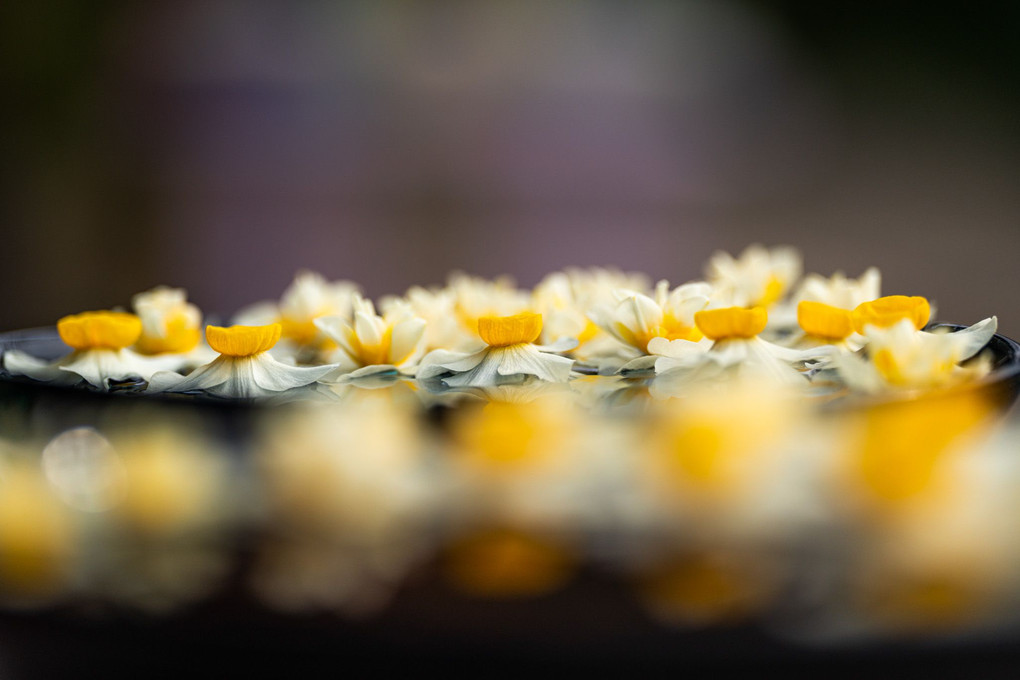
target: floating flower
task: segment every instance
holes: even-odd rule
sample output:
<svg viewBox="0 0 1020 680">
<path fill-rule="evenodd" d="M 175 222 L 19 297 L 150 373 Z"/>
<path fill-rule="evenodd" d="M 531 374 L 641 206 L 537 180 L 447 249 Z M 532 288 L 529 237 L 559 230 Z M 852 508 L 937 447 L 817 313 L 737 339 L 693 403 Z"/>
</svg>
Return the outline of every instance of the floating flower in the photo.
<svg viewBox="0 0 1020 680">
<path fill-rule="evenodd" d="M 917 329 L 926 313 L 915 303 L 911 303 L 912 312 L 890 327 L 885 328 L 869 322 L 864 326 L 868 354 L 867 359 L 856 354 L 835 357 L 836 370 L 851 389 L 872 393 L 893 389 L 929 389 L 941 387 L 980 377 L 990 370 L 989 362 L 979 359 L 965 366 L 961 364 L 979 353 L 997 331 L 997 317 L 991 317 L 960 331 L 952 332 L 925 332 Z"/>
<path fill-rule="evenodd" d="M 142 324 L 141 334 L 135 344 L 135 350 L 143 354 L 151 355 L 169 353 L 185 353 L 194 350 L 200 342 L 202 316 L 200 310 L 193 304 L 187 302 L 186 293 L 183 289 L 162 286 L 136 295 L 132 298 L 132 305 Z"/>
<path fill-rule="evenodd" d="M 51 364 L 16 350 L 6 351 L 3 356 L 3 367 L 13 375 L 23 375 L 41 381 L 73 384 L 83 379 L 94 387 L 105 389 L 109 387 L 109 380 L 148 379 L 154 372 L 168 368 L 167 362 L 144 357 L 128 349 L 135 344 L 142 332 L 142 323 L 138 316 L 122 312 L 94 311 L 64 317 L 57 322 L 57 330 L 62 340 L 75 351 Z"/>
<path fill-rule="evenodd" d="M 451 275 L 448 284 L 448 289 L 453 295 L 455 312 L 464 329 L 473 336 L 478 333 L 478 322 L 481 317 L 504 316 L 526 312 L 529 305 L 529 295 L 524 291 L 517 289 L 512 279 L 504 277 L 492 281 L 459 273 Z"/>
<path fill-rule="evenodd" d="M 322 349 L 331 347 L 330 341 L 314 323 L 315 319 L 326 316 L 339 316 L 348 319 L 352 310 L 354 294 L 358 292 L 358 285 L 344 280 L 330 282 L 315 272 L 301 271 L 295 277 L 292 283 L 284 292 L 279 302 L 262 302 L 242 310 L 233 319 L 234 324 L 255 326 L 276 323 L 281 324 L 281 336 L 288 347 L 297 350 L 310 350 L 315 353 Z"/>
<path fill-rule="evenodd" d="M 751 245 L 737 259 L 724 252 L 714 253 L 707 267 L 708 281 L 712 284 L 716 299 L 722 304 L 751 307 L 758 306 L 767 308 L 780 301 L 800 275 L 802 265 L 799 253 L 794 248 L 780 247 L 769 250 L 760 245 Z"/>
<path fill-rule="evenodd" d="M 292 388 L 308 385 L 317 381 L 337 366 L 331 365 L 300 367 L 284 364 L 273 358 L 268 352 L 281 338 L 281 324 L 271 324 L 264 326 L 237 326 L 225 327 L 206 326 L 206 338 L 209 344 L 220 356 L 210 363 L 199 367 L 186 376 L 168 372 L 160 372 L 153 375 L 149 383 L 148 392 L 184 392 L 198 390 L 221 396 L 248 398 L 269 396 Z"/>
<path fill-rule="evenodd" d="M 652 386 L 653 391 L 675 397 L 679 388 L 691 382 L 720 378 L 732 373 L 747 373 L 780 383 L 805 384 L 805 377 L 792 365 L 796 362 L 830 354 L 832 348 L 824 347 L 807 350 L 793 350 L 776 345 L 758 337 L 767 325 L 768 315 L 763 308 L 730 307 L 700 311 L 694 316 L 699 329 L 712 344 L 707 348 L 698 347 L 695 343 L 682 340 L 652 339 L 648 348 L 657 355 L 655 366 L 657 377 Z"/>
<path fill-rule="evenodd" d="M 770 310 L 769 319 L 770 328 L 782 329 L 793 328 L 797 323 L 798 304 L 805 301 L 825 304 L 831 307 L 847 310 L 852 310 L 862 303 L 874 300 L 880 297 L 881 278 L 879 270 L 871 266 L 857 279 L 847 278 L 841 271 L 828 278 L 817 274 L 808 274 L 792 296 L 790 304 L 779 304 Z"/>
<path fill-rule="evenodd" d="M 436 349 L 446 349 L 465 350 L 477 348 L 478 340 L 476 333 L 467 331 L 456 312 L 456 299 L 454 293 L 446 288 L 428 289 L 418 286 L 409 289 L 403 297 L 393 296 L 383 298 L 379 304 L 385 316 L 395 309 L 401 310 L 409 307 L 413 315 L 425 320 L 424 340 L 426 352 Z"/>
<path fill-rule="evenodd" d="M 355 293 L 353 299 L 354 321 L 350 324 L 345 318 L 336 316 L 322 317 L 315 320 L 316 326 L 338 346 L 339 370 L 344 373 L 356 372 L 358 376 L 390 370 L 412 371 L 424 352 L 424 335 L 427 321 L 414 315 L 408 305 L 391 304 L 384 317 L 377 315 L 372 302 Z"/>
<path fill-rule="evenodd" d="M 848 278 L 841 272 L 836 272 L 833 276 L 828 278 L 815 274 L 807 275 L 792 297 L 796 301 L 811 301 L 824 303 L 831 306 L 846 309 L 853 309 L 863 303 L 880 298 L 881 276 L 878 268 L 870 267 L 857 279 Z"/>
<path fill-rule="evenodd" d="M 653 353 L 649 348 L 653 339 L 678 340 L 697 342 L 704 337 L 694 321 L 695 314 L 707 306 L 712 290 L 708 284 L 701 282 L 687 283 L 670 291 L 668 282 L 661 280 L 656 287 L 654 299 L 636 291 L 622 290 L 615 291 L 616 301 L 614 305 L 600 305 L 589 311 L 589 317 L 602 329 L 627 346 L 632 354 L 648 355 Z M 650 367 L 655 360 L 645 359 L 627 364 L 623 368 L 629 370 Z"/>
<path fill-rule="evenodd" d="M 614 300 L 614 290 L 621 289 L 639 291 L 648 288 L 647 278 L 638 274 L 625 274 L 612 269 L 593 268 L 589 269 L 569 269 L 546 276 L 533 291 L 533 305 L 543 316 L 543 329 L 541 339 L 547 344 L 563 338 L 577 338 L 579 345 L 574 354 L 596 355 L 615 352 L 618 345 L 587 316 L 587 310 Z"/>
<path fill-rule="evenodd" d="M 483 317 L 478 320 L 478 333 L 487 346 L 478 352 L 468 353 L 435 350 L 423 359 L 418 371 L 418 379 L 438 378 L 448 387 L 482 387 L 521 381 L 529 375 L 552 382 L 566 382 L 569 378 L 574 360 L 552 353 L 569 350 L 577 344 L 571 339 L 554 346 L 542 346 L 534 344 L 542 331 L 542 315 L 528 312 L 507 317 Z"/>
</svg>

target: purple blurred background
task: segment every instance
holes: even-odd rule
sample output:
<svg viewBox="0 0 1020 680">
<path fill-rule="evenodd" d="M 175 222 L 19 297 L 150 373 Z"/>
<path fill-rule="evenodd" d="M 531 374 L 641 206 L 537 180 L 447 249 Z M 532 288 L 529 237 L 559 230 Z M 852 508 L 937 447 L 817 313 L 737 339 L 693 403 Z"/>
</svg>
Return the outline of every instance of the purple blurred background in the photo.
<svg viewBox="0 0 1020 680">
<path fill-rule="evenodd" d="M 2 80 L 0 330 L 49 324 L 62 314 L 129 303 L 131 294 L 161 283 L 186 287 L 201 308 L 224 313 L 261 298 L 276 298 L 299 267 L 361 282 L 372 296 L 442 281 L 451 268 L 484 275 L 511 274 L 524 286 L 565 265 L 614 264 L 678 282 L 699 276 L 705 259 L 716 249 L 738 251 L 751 242 L 798 245 L 810 271 L 859 273 L 872 263 L 882 268 L 887 293 L 926 294 L 937 301 L 941 318 L 965 323 L 998 313 L 1004 333 L 1020 336 L 1015 267 L 1020 244 L 1020 127 L 1015 123 L 1020 96 L 1020 5 L 975 3 L 941 16 L 929 7 L 863 9 L 855 3 L 658 2 L 654 3 L 495 2 L 393 3 L 170 1 L 140 3 L 39 0 L 0 8 L 0 76 Z"/>
</svg>

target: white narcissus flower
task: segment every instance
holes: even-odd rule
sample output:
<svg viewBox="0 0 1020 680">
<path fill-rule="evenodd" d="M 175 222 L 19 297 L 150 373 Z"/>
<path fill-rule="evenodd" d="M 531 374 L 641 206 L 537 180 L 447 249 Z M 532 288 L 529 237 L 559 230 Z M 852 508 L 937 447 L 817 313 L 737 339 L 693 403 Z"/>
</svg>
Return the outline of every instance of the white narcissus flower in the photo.
<svg viewBox="0 0 1020 680">
<path fill-rule="evenodd" d="M 332 364 L 310 367 L 299 367 L 281 363 L 272 357 L 268 352 L 281 338 L 281 324 L 272 324 L 264 326 L 233 326 L 229 328 L 206 326 L 206 338 L 209 344 L 220 355 L 217 359 L 196 369 L 186 376 L 168 372 L 158 372 L 149 381 L 148 392 L 184 392 L 200 390 L 219 396 L 247 398 L 265 397 L 294 388 L 311 384 L 337 368 Z"/>
<path fill-rule="evenodd" d="M 796 303 L 804 300 L 819 302 L 835 307 L 851 310 L 863 303 L 880 298 L 881 274 L 877 268 L 871 266 L 857 279 L 847 278 L 841 271 L 828 278 L 815 274 L 807 275 L 792 297 Z"/>
<path fill-rule="evenodd" d="M 142 332 L 135 345 L 136 351 L 143 354 L 185 353 L 194 350 L 200 342 L 202 314 L 194 304 L 188 303 L 184 289 L 161 286 L 136 295 L 132 299 L 132 305 L 142 324 Z"/>
<path fill-rule="evenodd" d="M 512 279 L 504 277 L 492 281 L 460 273 L 455 273 L 449 277 L 447 288 L 454 296 L 454 312 L 473 341 L 477 339 L 478 327 L 478 320 L 483 317 L 506 316 L 526 312 L 529 307 L 530 297 L 527 292 L 517 289 Z"/>
<path fill-rule="evenodd" d="M 571 269 L 547 275 L 535 288 L 532 294 L 534 308 L 543 315 L 542 342 L 548 344 L 563 338 L 576 338 L 579 344 L 574 356 L 612 353 L 618 345 L 587 316 L 587 310 L 613 300 L 613 294 L 616 289 L 645 290 L 648 286 L 647 278 L 638 274 L 625 274 L 616 270 L 600 268 L 580 269 Z"/>
<path fill-rule="evenodd" d="M 335 316 L 323 317 L 315 320 L 316 326 L 339 347 L 337 354 L 339 370 L 343 374 L 355 372 L 359 375 L 395 369 L 404 372 L 412 372 L 424 353 L 426 321 L 414 315 L 407 304 L 390 304 L 385 317 L 376 314 L 373 303 L 355 294 L 353 300 L 353 323 L 349 323 L 345 318 Z"/>
<path fill-rule="evenodd" d="M 848 278 L 841 272 L 837 272 L 832 276 L 827 278 L 817 274 L 808 274 L 791 297 L 789 303 L 776 305 L 769 313 L 770 321 L 770 328 L 785 329 L 793 328 L 797 323 L 798 305 L 803 302 L 819 303 L 849 312 L 862 303 L 880 298 L 881 276 L 878 268 L 870 267 L 857 279 Z M 857 344 L 851 340 L 850 345 Z"/>
<path fill-rule="evenodd" d="M 752 376 L 782 384 L 807 385 L 806 378 L 792 365 L 800 361 L 832 355 L 833 349 L 828 346 L 799 351 L 781 347 L 758 337 L 767 324 L 767 312 L 761 307 L 750 308 L 733 307 L 699 311 L 695 316 L 697 326 L 712 344 L 708 349 L 689 341 L 655 338 L 649 344 L 649 349 L 658 355 L 655 364 L 656 378 L 651 387 L 653 393 L 668 396 L 676 396 L 691 383 L 737 376 Z"/>
<path fill-rule="evenodd" d="M 243 309 L 233 319 L 233 324 L 254 326 L 275 323 L 281 324 L 283 340 L 291 347 L 319 350 L 328 340 L 314 323 L 315 319 L 325 316 L 337 316 L 348 318 L 352 312 L 353 298 L 360 288 L 355 284 L 344 280 L 329 282 L 321 275 L 308 271 L 300 271 L 278 302 L 262 302 Z"/>
<path fill-rule="evenodd" d="M 710 260 L 706 270 L 719 304 L 748 307 L 758 306 L 767 308 L 781 300 L 800 275 L 802 266 L 800 254 L 790 246 L 767 249 L 760 245 L 751 245 L 737 259 L 724 252 L 715 253 Z"/>
<path fill-rule="evenodd" d="M 576 340 L 568 339 L 557 346 L 541 346 L 533 344 L 541 334 L 543 316 L 533 313 L 523 313 L 506 317 L 483 317 L 478 320 L 478 332 L 487 346 L 478 352 L 468 353 L 434 350 L 422 360 L 417 376 L 421 381 L 438 377 L 447 387 L 484 387 L 524 381 L 528 375 L 552 382 L 566 382 L 569 378 L 574 360 L 551 353 L 566 351 L 576 346 Z"/>
<path fill-rule="evenodd" d="M 980 377 L 990 371 L 990 363 L 979 358 L 966 366 L 959 365 L 978 354 L 997 331 L 997 318 L 991 317 L 958 332 L 927 332 L 919 330 L 913 320 L 905 317 L 890 327 L 868 324 L 865 328 L 868 355 L 866 359 L 856 354 L 835 357 L 836 369 L 848 386 L 855 390 L 873 393 L 899 389 L 933 389 Z"/>
<path fill-rule="evenodd" d="M 413 314 L 426 322 L 424 334 L 425 350 L 430 351 L 434 349 L 472 349 L 479 343 L 475 333 L 468 332 L 458 317 L 455 308 L 456 300 L 453 292 L 448 289 L 429 289 L 416 286 L 409 289 L 403 297 L 392 296 L 383 298 L 380 303 L 384 316 L 388 314 L 395 308 L 409 307 Z"/>
<path fill-rule="evenodd" d="M 128 349 L 137 341 L 142 332 L 142 322 L 136 315 L 121 312 L 97 311 L 67 316 L 57 321 L 57 330 L 62 340 L 75 351 L 53 363 L 38 359 L 18 350 L 9 350 L 3 354 L 3 367 L 13 375 L 23 375 L 40 381 L 73 384 L 83 379 L 96 388 L 109 388 L 109 380 L 147 379 L 155 372 L 170 367 L 166 361 L 142 356 Z"/>
<path fill-rule="evenodd" d="M 656 339 L 698 342 L 704 336 L 695 323 L 695 314 L 707 306 L 712 292 L 710 285 L 703 282 L 693 282 L 682 285 L 671 291 L 666 281 L 660 281 L 656 287 L 654 299 L 636 291 L 628 290 L 618 290 L 614 293 L 616 300 L 614 305 L 599 305 L 588 312 L 588 316 L 603 330 L 628 347 L 631 356 L 651 354 L 650 343 Z M 624 369 L 648 368 L 655 362 L 648 358 L 625 364 Z"/>
</svg>

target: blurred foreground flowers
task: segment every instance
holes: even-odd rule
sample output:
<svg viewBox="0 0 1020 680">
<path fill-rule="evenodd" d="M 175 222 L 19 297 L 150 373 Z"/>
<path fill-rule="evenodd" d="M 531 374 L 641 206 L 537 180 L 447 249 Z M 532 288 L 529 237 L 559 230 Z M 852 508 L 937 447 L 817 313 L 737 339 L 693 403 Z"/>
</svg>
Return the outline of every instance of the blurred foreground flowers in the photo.
<svg viewBox="0 0 1020 680">
<path fill-rule="evenodd" d="M 660 622 L 687 627 L 755 621 L 808 637 L 951 630 L 1009 622 L 1010 604 L 1020 596 L 1020 460 L 1015 449 L 1016 428 L 999 431 L 992 406 L 973 390 L 954 390 L 823 413 L 799 401 L 796 392 L 753 377 L 694 388 L 681 399 L 655 400 L 647 394 L 592 410 L 588 393 L 542 382 L 442 395 L 408 388 L 404 377 L 368 386 L 351 383 L 331 401 L 253 408 L 243 435 L 223 438 L 198 411 L 187 418 L 153 411 L 143 419 L 109 416 L 100 427 L 70 427 L 47 440 L 3 441 L 0 459 L 0 600 L 8 607 L 51 607 L 83 602 L 162 613 L 213 597 L 239 574 L 247 597 L 284 612 L 330 611 L 363 617 L 381 613 L 410 581 L 469 598 L 493 600 L 547 598 L 569 589 L 582 572 L 599 574 L 608 588 L 625 590 Z"/>
</svg>

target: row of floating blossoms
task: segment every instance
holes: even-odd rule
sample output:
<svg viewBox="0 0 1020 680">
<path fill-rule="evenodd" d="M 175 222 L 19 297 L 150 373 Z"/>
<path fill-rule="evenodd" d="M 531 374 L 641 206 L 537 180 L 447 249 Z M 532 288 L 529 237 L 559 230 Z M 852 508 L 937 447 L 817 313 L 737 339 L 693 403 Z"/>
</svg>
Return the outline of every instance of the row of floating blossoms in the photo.
<svg viewBox="0 0 1020 680">
<path fill-rule="evenodd" d="M 133 312 L 95 311 L 64 317 L 56 325 L 61 338 L 74 351 L 51 363 L 15 350 L 4 353 L 3 366 L 8 373 L 52 382 L 85 383 L 102 390 L 130 380 L 144 381 L 146 393 L 199 392 L 230 398 L 328 398 L 332 388 L 371 378 L 415 379 L 435 390 L 492 388 L 529 382 L 568 383 L 584 375 L 650 376 L 650 392 L 666 397 L 680 395 L 693 385 L 745 376 L 822 391 L 882 392 L 890 390 L 935 388 L 979 377 L 991 364 L 979 354 L 997 328 L 995 316 L 956 332 L 926 331 L 932 311 L 926 298 L 881 294 L 879 272 L 872 268 L 856 279 L 812 274 L 800 279 L 801 259 L 794 249 L 751 246 L 737 258 L 719 252 L 707 263 L 705 280 L 674 286 L 662 280 L 652 287 L 644 276 L 605 269 L 569 270 L 549 275 L 531 291 L 517 289 L 511 282 L 454 275 L 443 288 L 412 288 L 403 296 L 382 298 L 378 309 L 349 281 L 330 282 L 313 273 L 300 273 L 278 302 L 259 303 L 239 312 L 228 327 L 206 325 L 203 339 L 201 313 L 181 289 L 159 288 L 134 296 Z"/>
</svg>

